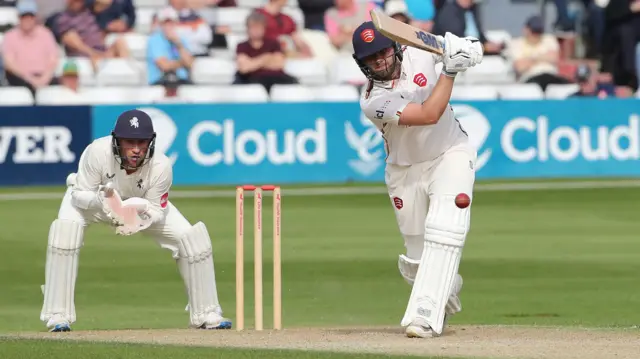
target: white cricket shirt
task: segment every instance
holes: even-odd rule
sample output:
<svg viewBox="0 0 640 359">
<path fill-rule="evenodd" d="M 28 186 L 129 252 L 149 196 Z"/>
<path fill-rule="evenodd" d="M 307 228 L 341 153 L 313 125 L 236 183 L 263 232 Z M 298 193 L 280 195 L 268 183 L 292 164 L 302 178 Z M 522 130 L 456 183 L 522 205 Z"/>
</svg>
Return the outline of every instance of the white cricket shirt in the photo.
<svg viewBox="0 0 640 359">
<path fill-rule="evenodd" d="M 422 104 L 431 93 L 440 74 L 436 72 L 435 66 L 440 60 L 438 56 L 415 48 L 406 47 L 403 52 L 404 56 L 401 67 L 401 75 L 399 79 L 386 82 L 375 81 L 371 82 L 361 95 L 360 104 L 362 110 L 369 120 L 380 130 L 385 141 L 387 156 L 386 162 L 390 164 L 403 165 L 410 165 L 435 159 L 452 146 L 467 141 L 468 137 L 455 117 L 452 109 L 449 105 L 436 125 L 420 126 L 406 126 L 398 125 L 401 113 L 408 103 Z"/>
</svg>

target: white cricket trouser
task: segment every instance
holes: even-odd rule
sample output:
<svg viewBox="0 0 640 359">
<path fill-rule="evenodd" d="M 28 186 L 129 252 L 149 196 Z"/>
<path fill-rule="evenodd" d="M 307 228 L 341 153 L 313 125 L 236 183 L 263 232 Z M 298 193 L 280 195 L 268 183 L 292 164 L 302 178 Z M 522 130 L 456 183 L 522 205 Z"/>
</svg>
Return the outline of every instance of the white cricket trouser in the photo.
<svg viewBox="0 0 640 359">
<path fill-rule="evenodd" d="M 476 152 L 467 142 L 452 147 L 439 157 L 434 160 L 408 166 L 388 164 L 385 173 L 385 179 L 392 204 L 394 208 L 399 229 L 404 238 L 407 257 L 416 260 L 420 260 L 424 246 L 425 222 L 429 206 L 429 198 L 435 196 L 456 195 L 460 193 L 466 193 L 471 199 L 475 177 L 475 170 Z"/>
</svg>

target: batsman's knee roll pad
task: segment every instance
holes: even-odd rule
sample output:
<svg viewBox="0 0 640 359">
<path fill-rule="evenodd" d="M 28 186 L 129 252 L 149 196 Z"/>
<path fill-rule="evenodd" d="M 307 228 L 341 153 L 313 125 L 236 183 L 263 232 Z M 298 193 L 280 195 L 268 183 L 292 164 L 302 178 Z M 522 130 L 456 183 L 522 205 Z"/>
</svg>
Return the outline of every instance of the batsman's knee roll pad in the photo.
<svg viewBox="0 0 640 359">
<path fill-rule="evenodd" d="M 455 205 L 455 195 L 444 195 L 440 196 L 432 196 L 430 199 L 430 205 L 428 214 L 425 223 L 425 241 L 456 247 L 462 247 L 466 239 L 466 235 L 469 229 L 470 217 L 470 208 L 468 207 L 463 209 L 459 208 Z"/>
<path fill-rule="evenodd" d="M 188 230 L 179 241 L 179 255 L 178 264 L 185 283 L 189 299 L 189 308 L 191 316 L 191 324 L 196 327 L 202 325 L 206 319 L 206 314 L 212 311 L 220 312 L 217 294 L 213 260 L 211 240 L 205 225 L 201 222 L 199 222 Z"/>
<path fill-rule="evenodd" d="M 55 314 L 62 315 L 71 323 L 75 321 L 74 293 L 79 261 L 79 251 L 83 244 L 84 227 L 75 221 L 57 219 L 52 222 L 49 232 L 45 270 L 44 301 L 40 320 L 46 321 Z"/>
</svg>

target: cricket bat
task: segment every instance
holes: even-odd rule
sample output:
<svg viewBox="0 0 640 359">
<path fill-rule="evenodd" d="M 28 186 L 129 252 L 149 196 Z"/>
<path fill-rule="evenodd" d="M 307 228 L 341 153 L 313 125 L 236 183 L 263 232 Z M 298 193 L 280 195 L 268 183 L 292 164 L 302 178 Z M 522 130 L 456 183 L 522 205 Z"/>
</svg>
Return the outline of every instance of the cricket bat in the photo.
<svg viewBox="0 0 640 359">
<path fill-rule="evenodd" d="M 424 31 L 418 28 L 404 23 L 390 17 L 383 13 L 381 9 L 375 7 L 370 13 L 373 23 L 377 30 L 385 36 L 403 45 L 410 46 L 439 55 L 443 55 L 443 44 L 439 41 L 435 35 Z"/>
</svg>

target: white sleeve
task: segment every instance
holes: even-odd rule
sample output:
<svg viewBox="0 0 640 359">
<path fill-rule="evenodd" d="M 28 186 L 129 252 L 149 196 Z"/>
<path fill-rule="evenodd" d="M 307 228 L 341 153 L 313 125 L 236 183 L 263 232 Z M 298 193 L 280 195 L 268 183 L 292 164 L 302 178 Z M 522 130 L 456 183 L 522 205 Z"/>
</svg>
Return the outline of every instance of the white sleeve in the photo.
<svg viewBox="0 0 640 359">
<path fill-rule="evenodd" d="M 153 223 L 157 223 L 165 219 L 168 201 L 169 191 L 172 185 L 172 169 L 171 164 L 167 162 L 158 172 L 157 176 L 146 193 L 144 198 L 149 201 L 149 206 L 147 213 L 151 218 Z"/>
<path fill-rule="evenodd" d="M 72 203 L 74 206 L 84 210 L 91 209 L 101 208 L 102 205 L 98 197 L 98 188 L 101 183 L 101 174 L 97 167 L 99 161 L 96 157 L 92 145 L 89 145 L 84 151 L 80 157 L 76 179 L 76 183 L 72 188 L 71 194 L 72 198 Z"/>
<path fill-rule="evenodd" d="M 400 93 L 394 92 L 388 92 L 382 95 L 372 98 L 365 103 L 362 109 L 365 115 L 366 116 L 373 121 L 380 121 L 384 123 L 390 123 L 397 124 L 404 109 L 411 101 L 403 98 Z"/>
</svg>

